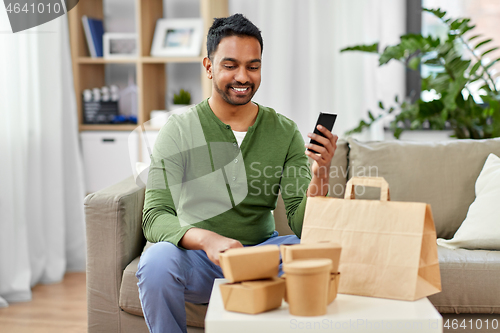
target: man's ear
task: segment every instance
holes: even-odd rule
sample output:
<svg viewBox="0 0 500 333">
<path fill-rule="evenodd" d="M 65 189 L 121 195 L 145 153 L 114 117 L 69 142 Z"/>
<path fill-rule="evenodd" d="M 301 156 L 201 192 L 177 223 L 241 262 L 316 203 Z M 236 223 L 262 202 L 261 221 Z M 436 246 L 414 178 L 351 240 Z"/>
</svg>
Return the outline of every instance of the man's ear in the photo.
<svg viewBox="0 0 500 333">
<path fill-rule="evenodd" d="M 208 79 L 212 79 L 212 64 L 211 60 L 207 57 L 206 56 L 203 60 L 203 65 L 205 68 Z"/>
</svg>

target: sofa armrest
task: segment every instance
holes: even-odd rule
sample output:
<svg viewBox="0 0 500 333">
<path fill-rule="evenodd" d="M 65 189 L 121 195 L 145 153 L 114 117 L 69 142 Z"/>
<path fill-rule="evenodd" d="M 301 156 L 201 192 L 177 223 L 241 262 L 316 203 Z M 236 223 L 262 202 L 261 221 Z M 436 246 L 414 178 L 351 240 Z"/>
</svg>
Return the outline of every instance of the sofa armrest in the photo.
<svg viewBox="0 0 500 333">
<path fill-rule="evenodd" d="M 145 189 L 137 186 L 132 176 L 121 182 L 87 196 L 84 201 L 87 241 L 87 291 L 89 332 L 115 332 L 120 331 L 119 310 L 119 293 L 123 271 L 128 264 L 141 253 L 146 241 L 143 235 L 141 223 Z"/>
<path fill-rule="evenodd" d="M 286 209 L 280 192 L 278 197 L 277 204 L 276 208 L 273 213 L 275 221 L 275 230 L 278 231 L 278 232 L 280 236 L 289 235 L 295 235 L 289 226 L 286 214 Z"/>
</svg>

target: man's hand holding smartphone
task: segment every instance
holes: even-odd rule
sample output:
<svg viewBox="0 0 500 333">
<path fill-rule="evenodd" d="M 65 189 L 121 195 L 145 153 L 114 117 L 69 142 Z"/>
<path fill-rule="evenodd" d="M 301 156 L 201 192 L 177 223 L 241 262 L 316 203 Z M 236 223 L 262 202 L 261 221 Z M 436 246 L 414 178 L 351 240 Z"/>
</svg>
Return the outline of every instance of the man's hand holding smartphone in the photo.
<svg viewBox="0 0 500 333">
<path fill-rule="evenodd" d="M 315 161 L 312 166 L 313 177 L 314 176 L 321 179 L 325 179 L 329 177 L 329 173 L 331 161 L 337 148 L 336 144 L 339 136 L 330 133 L 336 119 L 336 115 L 321 113 L 318 119 L 318 122 L 313 133 L 309 133 L 308 136 L 311 140 L 309 144 L 305 144 L 307 149 L 305 154 Z M 324 126 L 330 127 L 328 129 Z"/>
</svg>

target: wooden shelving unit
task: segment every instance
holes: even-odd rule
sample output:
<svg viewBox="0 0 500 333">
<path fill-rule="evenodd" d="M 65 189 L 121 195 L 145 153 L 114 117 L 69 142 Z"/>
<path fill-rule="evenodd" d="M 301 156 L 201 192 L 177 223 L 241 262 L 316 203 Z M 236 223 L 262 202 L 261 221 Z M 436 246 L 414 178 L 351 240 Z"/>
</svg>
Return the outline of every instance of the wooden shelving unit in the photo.
<svg viewBox="0 0 500 333">
<path fill-rule="evenodd" d="M 165 109 L 166 80 L 165 67 L 166 63 L 199 63 L 201 67 L 202 60 L 206 52 L 206 37 L 203 42 L 202 53 L 199 57 L 177 57 L 167 58 L 153 57 L 149 56 L 157 19 L 163 18 L 163 0 L 136 0 L 136 30 L 138 37 L 139 56 L 135 58 L 112 59 L 92 58 L 89 55 L 81 19 L 83 15 L 103 19 L 103 0 L 85 0 L 78 3 L 76 7 L 69 12 L 70 37 L 73 65 L 74 82 L 78 111 L 79 131 L 91 131 L 98 130 L 109 131 L 118 130 L 127 131 L 135 129 L 136 125 L 95 125 L 83 124 L 82 101 L 82 90 L 105 86 L 105 66 L 109 64 L 135 64 L 138 90 L 138 125 L 142 125 L 150 119 L 151 110 Z M 228 16 L 228 0 L 200 0 L 200 16 L 204 21 L 205 37 L 214 17 L 223 17 Z M 203 98 L 209 97 L 211 93 L 211 83 L 201 70 L 200 80 Z"/>
</svg>

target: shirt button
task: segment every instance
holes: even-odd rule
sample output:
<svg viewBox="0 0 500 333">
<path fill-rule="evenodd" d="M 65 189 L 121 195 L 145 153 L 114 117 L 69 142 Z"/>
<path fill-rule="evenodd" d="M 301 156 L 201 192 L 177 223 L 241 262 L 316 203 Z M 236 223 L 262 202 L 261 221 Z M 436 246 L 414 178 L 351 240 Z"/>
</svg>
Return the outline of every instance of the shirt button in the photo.
<svg viewBox="0 0 500 333">
<path fill-rule="evenodd" d="M 229 129 L 230 129 L 230 125 L 226 125 L 226 128 Z"/>
<path fill-rule="evenodd" d="M 238 159 L 236 159 L 235 158 L 234 163 L 237 163 L 238 161 Z"/>
<path fill-rule="evenodd" d="M 236 141 L 235 143 L 234 141 L 233 146 L 235 146 L 236 148 L 237 144 Z"/>
<path fill-rule="evenodd" d="M 236 177 L 231 178 L 233 179 L 234 182 L 236 179 Z"/>
</svg>

